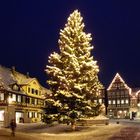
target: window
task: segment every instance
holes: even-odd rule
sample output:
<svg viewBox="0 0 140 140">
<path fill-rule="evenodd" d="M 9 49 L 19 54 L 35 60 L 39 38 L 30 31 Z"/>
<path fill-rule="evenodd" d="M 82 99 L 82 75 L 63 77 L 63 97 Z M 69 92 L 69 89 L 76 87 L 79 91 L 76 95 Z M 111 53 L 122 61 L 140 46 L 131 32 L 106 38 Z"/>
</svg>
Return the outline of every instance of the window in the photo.
<svg viewBox="0 0 140 140">
<path fill-rule="evenodd" d="M 108 103 L 111 104 L 111 100 L 109 100 Z"/>
<path fill-rule="evenodd" d="M 28 93 L 30 93 L 30 87 L 28 87 Z"/>
<path fill-rule="evenodd" d="M 25 96 L 22 96 L 22 103 L 25 103 Z"/>
<path fill-rule="evenodd" d="M 17 101 L 20 102 L 21 102 L 21 95 L 18 95 Z"/>
<path fill-rule="evenodd" d="M 13 94 L 12 96 L 12 100 L 16 102 L 16 94 Z"/>
<path fill-rule="evenodd" d="M 30 103 L 30 98 L 29 97 L 25 97 L 25 99 L 26 103 Z"/>
<path fill-rule="evenodd" d="M 4 93 L 0 93 L 0 100 L 3 101 L 4 99 Z"/>
<path fill-rule="evenodd" d="M 32 94 L 34 94 L 34 89 L 32 89 Z"/>
<path fill-rule="evenodd" d="M 102 104 L 102 99 L 99 99 L 99 103 Z"/>
<path fill-rule="evenodd" d="M 124 100 L 121 100 L 121 104 L 124 104 Z"/>
<path fill-rule="evenodd" d="M 35 112 L 35 118 L 39 117 L 38 116 L 37 112 Z"/>
<path fill-rule="evenodd" d="M 125 96 L 128 97 L 129 95 L 129 93 L 127 89 L 125 92 Z"/>
<path fill-rule="evenodd" d="M 128 99 L 126 99 L 125 102 L 127 105 L 129 103 Z"/>
<path fill-rule="evenodd" d="M 120 104 L 120 100 L 117 100 L 117 104 Z"/>
<path fill-rule="evenodd" d="M 97 100 L 94 100 L 95 103 L 97 103 Z"/>
<path fill-rule="evenodd" d="M 116 103 L 114 99 L 113 102 L 114 105 Z"/>
<path fill-rule="evenodd" d="M 121 91 L 121 96 L 124 97 L 124 91 Z"/>
<path fill-rule="evenodd" d="M 31 117 L 32 119 L 32 112 L 27 112 L 30 114 L 28 115 L 30 119 Z"/>
<path fill-rule="evenodd" d="M 36 94 L 37 96 L 38 94 L 38 90 L 35 90 Z"/>
<path fill-rule="evenodd" d="M 19 91 L 19 87 L 16 85 L 14 85 L 13 88 L 13 90 L 18 91 Z"/>
<path fill-rule="evenodd" d="M 35 104 L 35 100 L 36 99 L 32 98 L 32 103 L 30 104 Z"/>
<path fill-rule="evenodd" d="M 37 104 L 37 100 L 36 98 L 34 103 L 35 103 L 36 106 Z"/>
</svg>

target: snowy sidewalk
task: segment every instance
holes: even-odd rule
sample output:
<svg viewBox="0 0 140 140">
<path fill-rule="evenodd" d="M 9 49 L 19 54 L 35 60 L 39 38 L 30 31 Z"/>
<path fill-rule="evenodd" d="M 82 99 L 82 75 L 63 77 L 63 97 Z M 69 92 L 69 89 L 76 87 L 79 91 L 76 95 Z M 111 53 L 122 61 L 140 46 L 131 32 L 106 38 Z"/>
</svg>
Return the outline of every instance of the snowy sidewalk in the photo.
<svg viewBox="0 0 140 140">
<path fill-rule="evenodd" d="M 121 131 L 110 138 L 108 139 L 111 140 L 140 140 L 140 127 L 125 127 L 127 128 L 123 128 Z"/>
</svg>

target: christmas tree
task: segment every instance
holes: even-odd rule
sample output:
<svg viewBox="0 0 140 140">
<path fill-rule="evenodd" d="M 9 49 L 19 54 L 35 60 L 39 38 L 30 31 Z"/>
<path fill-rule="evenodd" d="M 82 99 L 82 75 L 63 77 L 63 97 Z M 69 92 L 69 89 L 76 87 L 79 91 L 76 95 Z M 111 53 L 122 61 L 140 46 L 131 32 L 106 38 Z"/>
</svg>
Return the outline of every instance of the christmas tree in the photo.
<svg viewBox="0 0 140 140">
<path fill-rule="evenodd" d="M 47 81 L 49 85 L 52 92 L 51 96 L 47 98 L 48 110 L 48 116 L 50 120 L 55 120 L 56 118 L 61 122 L 71 122 L 72 126 L 74 125 L 76 120 L 83 117 L 93 116 L 98 114 L 99 104 L 94 102 L 94 100 L 97 96 L 99 91 L 102 86 L 99 81 L 98 78 L 99 67 L 98 67 L 97 63 L 91 55 L 91 51 L 93 48 L 90 43 L 92 39 L 90 34 L 86 34 L 84 31 L 85 24 L 84 26 L 83 19 L 79 11 L 75 10 L 69 17 L 66 24 L 64 29 L 60 31 L 60 38 L 58 42 L 60 51 L 59 53 L 53 52 L 49 57 L 49 65 L 46 66 L 46 71 L 49 76 L 51 78 Z"/>
</svg>

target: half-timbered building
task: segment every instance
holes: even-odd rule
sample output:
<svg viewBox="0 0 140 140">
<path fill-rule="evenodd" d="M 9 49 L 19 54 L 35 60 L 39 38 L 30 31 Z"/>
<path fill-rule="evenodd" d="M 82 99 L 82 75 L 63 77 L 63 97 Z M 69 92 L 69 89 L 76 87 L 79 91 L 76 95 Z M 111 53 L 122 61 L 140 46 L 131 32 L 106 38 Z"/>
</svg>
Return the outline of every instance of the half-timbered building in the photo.
<svg viewBox="0 0 140 140">
<path fill-rule="evenodd" d="M 32 78 L 28 75 L 30 74 L 25 75 L 16 71 L 14 67 L 11 69 L 0 66 L 0 121 L 3 122 L 4 126 L 6 127 L 8 126 L 11 119 L 16 119 L 16 121 L 17 123 L 22 122 L 37 122 L 41 121 L 44 105 L 44 94 L 45 96 L 47 89 L 40 85 L 40 84 L 36 78 Z"/>
<path fill-rule="evenodd" d="M 107 90 L 108 100 L 108 109 L 107 107 L 108 116 L 111 118 L 128 118 L 133 119 L 135 116 L 136 118 L 140 117 L 140 88 L 130 88 L 126 83 L 122 77 L 117 73 L 109 86 Z"/>
</svg>

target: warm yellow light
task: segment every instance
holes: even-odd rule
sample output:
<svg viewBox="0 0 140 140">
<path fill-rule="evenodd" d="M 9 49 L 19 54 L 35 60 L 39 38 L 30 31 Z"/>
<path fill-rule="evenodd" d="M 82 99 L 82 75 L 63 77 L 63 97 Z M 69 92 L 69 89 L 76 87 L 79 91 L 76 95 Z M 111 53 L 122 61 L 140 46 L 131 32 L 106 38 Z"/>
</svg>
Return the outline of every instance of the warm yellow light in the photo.
<svg viewBox="0 0 140 140">
<path fill-rule="evenodd" d="M 118 77 L 123 84 L 124 84 L 125 88 L 129 90 L 129 95 L 131 95 L 132 90 L 125 82 L 122 78 L 118 72 L 113 79 L 111 83 L 107 89 L 108 90 L 110 90 L 113 84 Z"/>
<path fill-rule="evenodd" d="M 138 103 L 137 106 L 140 107 L 140 103 Z"/>
<path fill-rule="evenodd" d="M 8 99 L 8 103 L 11 104 L 13 102 L 13 98 L 9 97 Z"/>
<path fill-rule="evenodd" d="M 125 109 L 124 111 L 125 115 L 127 111 Z"/>
<path fill-rule="evenodd" d="M 120 109 L 119 113 L 121 114 L 122 112 Z"/>
</svg>

